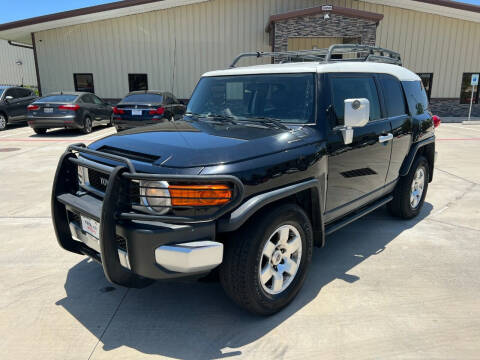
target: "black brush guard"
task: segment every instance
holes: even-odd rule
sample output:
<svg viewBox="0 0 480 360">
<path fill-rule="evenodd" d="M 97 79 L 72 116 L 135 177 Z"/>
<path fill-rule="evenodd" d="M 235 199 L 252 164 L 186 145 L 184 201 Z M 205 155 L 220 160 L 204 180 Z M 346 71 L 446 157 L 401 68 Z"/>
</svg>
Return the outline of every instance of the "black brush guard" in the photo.
<svg viewBox="0 0 480 360">
<path fill-rule="evenodd" d="M 137 173 L 132 162 L 126 158 L 89 149 L 83 144 L 70 145 L 60 159 L 54 179 L 51 202 L 52 218 L 57 240 L 60 246 L 68 251 L 89 256 L 102 264 L 105 275 L 110 282 L 129 287 L 142 287 L 145 282 L 141 278 L 159 279 L 179 277 L 185 274 L 175 273 L 163 268 L 155 262 L 154 252 L 156 248 L 163 245 L 215 238 L 216 220 L 242 203 L 244 191 L 243 185 L 238 178 L 231 176 L 201 176 L 166 175 Z M 152 180 L 173 181 L 177 183 L 227 183 L 232 186 L 233 194 L 231 201 L 208 216 L 194 217 L 182 217 L 171 215 L 152 215 L 132 212 L 129 194 L 129 182 L 133 180 Z M 100 254 L 81 242 L 73 239 L 69 226 L 68 211 L 74 211 L 100 222 L 99 242 Z M 78 165 L 109 173 L 108 184 L 103 200 L 85 194 L 78 196 Z M 120 264 L 117 244 L 115 239 L 118 234 L 126 239 L 129 260 L 131 271 Z M 81 159 L 76 154 L 89 155 L 119 163 L 114 167 Z M 168 224 L 180 224 L 185 225 L 174 229 L 155 224 L 156 221 Z"/>
</svg>

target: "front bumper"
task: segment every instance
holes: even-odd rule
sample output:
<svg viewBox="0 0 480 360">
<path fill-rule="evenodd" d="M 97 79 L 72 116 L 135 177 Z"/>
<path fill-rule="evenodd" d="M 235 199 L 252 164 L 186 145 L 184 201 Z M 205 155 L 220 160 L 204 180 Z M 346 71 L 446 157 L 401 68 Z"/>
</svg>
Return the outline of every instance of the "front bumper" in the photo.
<svg viewBox="0 0 480 360">
<path fill-rule="evenodd" d="M 182 277 L 208 272 L 220 264 L 223 258 L 223 244 L 215 241 L 216 229 L 216 219 L 241 201 L 244 189 L 237 178 L 228 177 L 228 181 L 233 181 L 238 189 L 236 198 L 227 208 L 209 218 L 196 219 L 180 218 L 172 216 L 155 216 L 135 213 L 127 210 L 126 200 L 121 194 L 129 194 L 124 187 L 127 176 L 154 176 L 149 174 L 135 174 L 132 163 L 127 159 L 73 146 L 74 150 L 94 153 L 125 164 L 112 169 L 103 199 L 78 188 L 77 171 L 78 157 L 68 150 L 60 160 L 54 182 L 52 196 L 52 218 L 59 245 L 67 251 L 88 255 L 102 264 L 107 279 L 116 284 L 128 286 L 126 279 L 132 274 L 151 279 L 165 279 Z M 85 231 L 82 226 L 82 216 L 99 223 L 98 238 Z M 98 164 L 101 169 L 105 171 L 105 165 Z M 92 166 L 93 162 L 89 161 L 87 166 Z M 190 176 L 186 181 L 192 181 Z"/>
</svg>

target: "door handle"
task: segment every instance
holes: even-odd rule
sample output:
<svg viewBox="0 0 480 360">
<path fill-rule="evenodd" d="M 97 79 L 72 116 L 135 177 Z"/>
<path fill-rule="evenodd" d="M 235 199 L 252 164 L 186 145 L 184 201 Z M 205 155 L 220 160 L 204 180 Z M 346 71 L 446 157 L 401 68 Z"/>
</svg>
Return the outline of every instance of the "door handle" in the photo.
<svg viewBox="0 0 480 360">
<path fill-rule="evenodd" d="M 379 142 L 381 143 L 389 141 L 393 139 L 393 134 L 389 133 L 386 135 L 379 136 Z"/>
</svg>

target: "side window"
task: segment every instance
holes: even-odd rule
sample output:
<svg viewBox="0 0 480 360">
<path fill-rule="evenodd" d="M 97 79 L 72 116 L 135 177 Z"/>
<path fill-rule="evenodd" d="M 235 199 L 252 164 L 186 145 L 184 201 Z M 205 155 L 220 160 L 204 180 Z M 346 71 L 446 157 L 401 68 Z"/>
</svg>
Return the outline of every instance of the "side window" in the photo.
<svg viewBox="0 0 480 360">
<path fill-rule="evenodd" d="M 85 94 L 87 95 L 82 96 L 82 99 L 84 103 L 94 104 L 95 103 L 93 98 L 94 97 L 89 94 Z"/>
<path fill-rule="evenodd" d="M 381 119 L 381 113 L 379 100 L 376 85 L 373 77 L 367 76 L 363 77 L 345 76 L 332 76 L 331 81 L 333 104 L 336 116 L 336 120 L 337 125 L 344 125 L 344 100 L 354 98 L 365 98 L 369 100 L 370 104 L 370 121 Z"/>
<path fill-rule="evenodd" d="M 165 99 L 164 103 L 167 105 L 173 104 L 174 102 L 172 98 L 169 94 L 167 94 L 165 95 Z"/>
<path fill-rule="evenodd" d="M 103 103 L 103 101 L 95 95 L 90 95 L 90 96 L 95 104 L 100 105 L 104 104 Z"/>
<path fill-rule="evenodd" d="M 388 75 L 382 75 L 378 77 L 382 87 L 385 104 L 388 117 L 394 117 L 406 114 L 407 112 L 404 97 L 403 91 L 400 83 L 397 79 L 392 76 Z"/>
<path fill-rule="evenodd" d="M 5 97 L 10 96 L 14 98 L 14 99 L 18 99 L 23 97 L 23 92 L 22 94 L 21 89 L 17 88 L 10 88 L 12 89 L 8 89 L 5 95 Z"/>
<path fill-rule="evenodd" d="M 410 111 L 411 115 L 420 115 L 424 113 L 424 112 L 428 110 L 428 98 L 422 83 L 421 81 L 404 81 L 402 83 L 405 93 Z"/>
<path fill-rule="evenodd" d="M 94 93 L 94 87 L 93 74 L 74 74 L 74 81 L 75 91 L 83 92 L 87 92 Z"/>
</svg>

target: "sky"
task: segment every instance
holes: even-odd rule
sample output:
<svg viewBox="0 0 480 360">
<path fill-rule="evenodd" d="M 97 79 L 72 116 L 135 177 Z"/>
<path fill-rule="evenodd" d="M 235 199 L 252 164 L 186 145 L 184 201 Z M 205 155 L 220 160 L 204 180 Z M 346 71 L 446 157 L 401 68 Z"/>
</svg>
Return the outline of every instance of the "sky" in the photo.
<svg viewBox="0 0 480 360">
<path fill-rule="evenodd" d="M 19 0 L 15 1 L 9 0 L 0 0 L 0 7 L 3 11 L 0 11 L 0 23 L 4 23 L 43 15 L 69 10 L 106 3 L 113 2 L 113 0 L 78 0 L 74 1 L 54 0 Z M 462 0 L 461 2 L 480 5 L 480 0 Z M 328 4 L 328 0 L 324 1 Z"/>
</svg>

